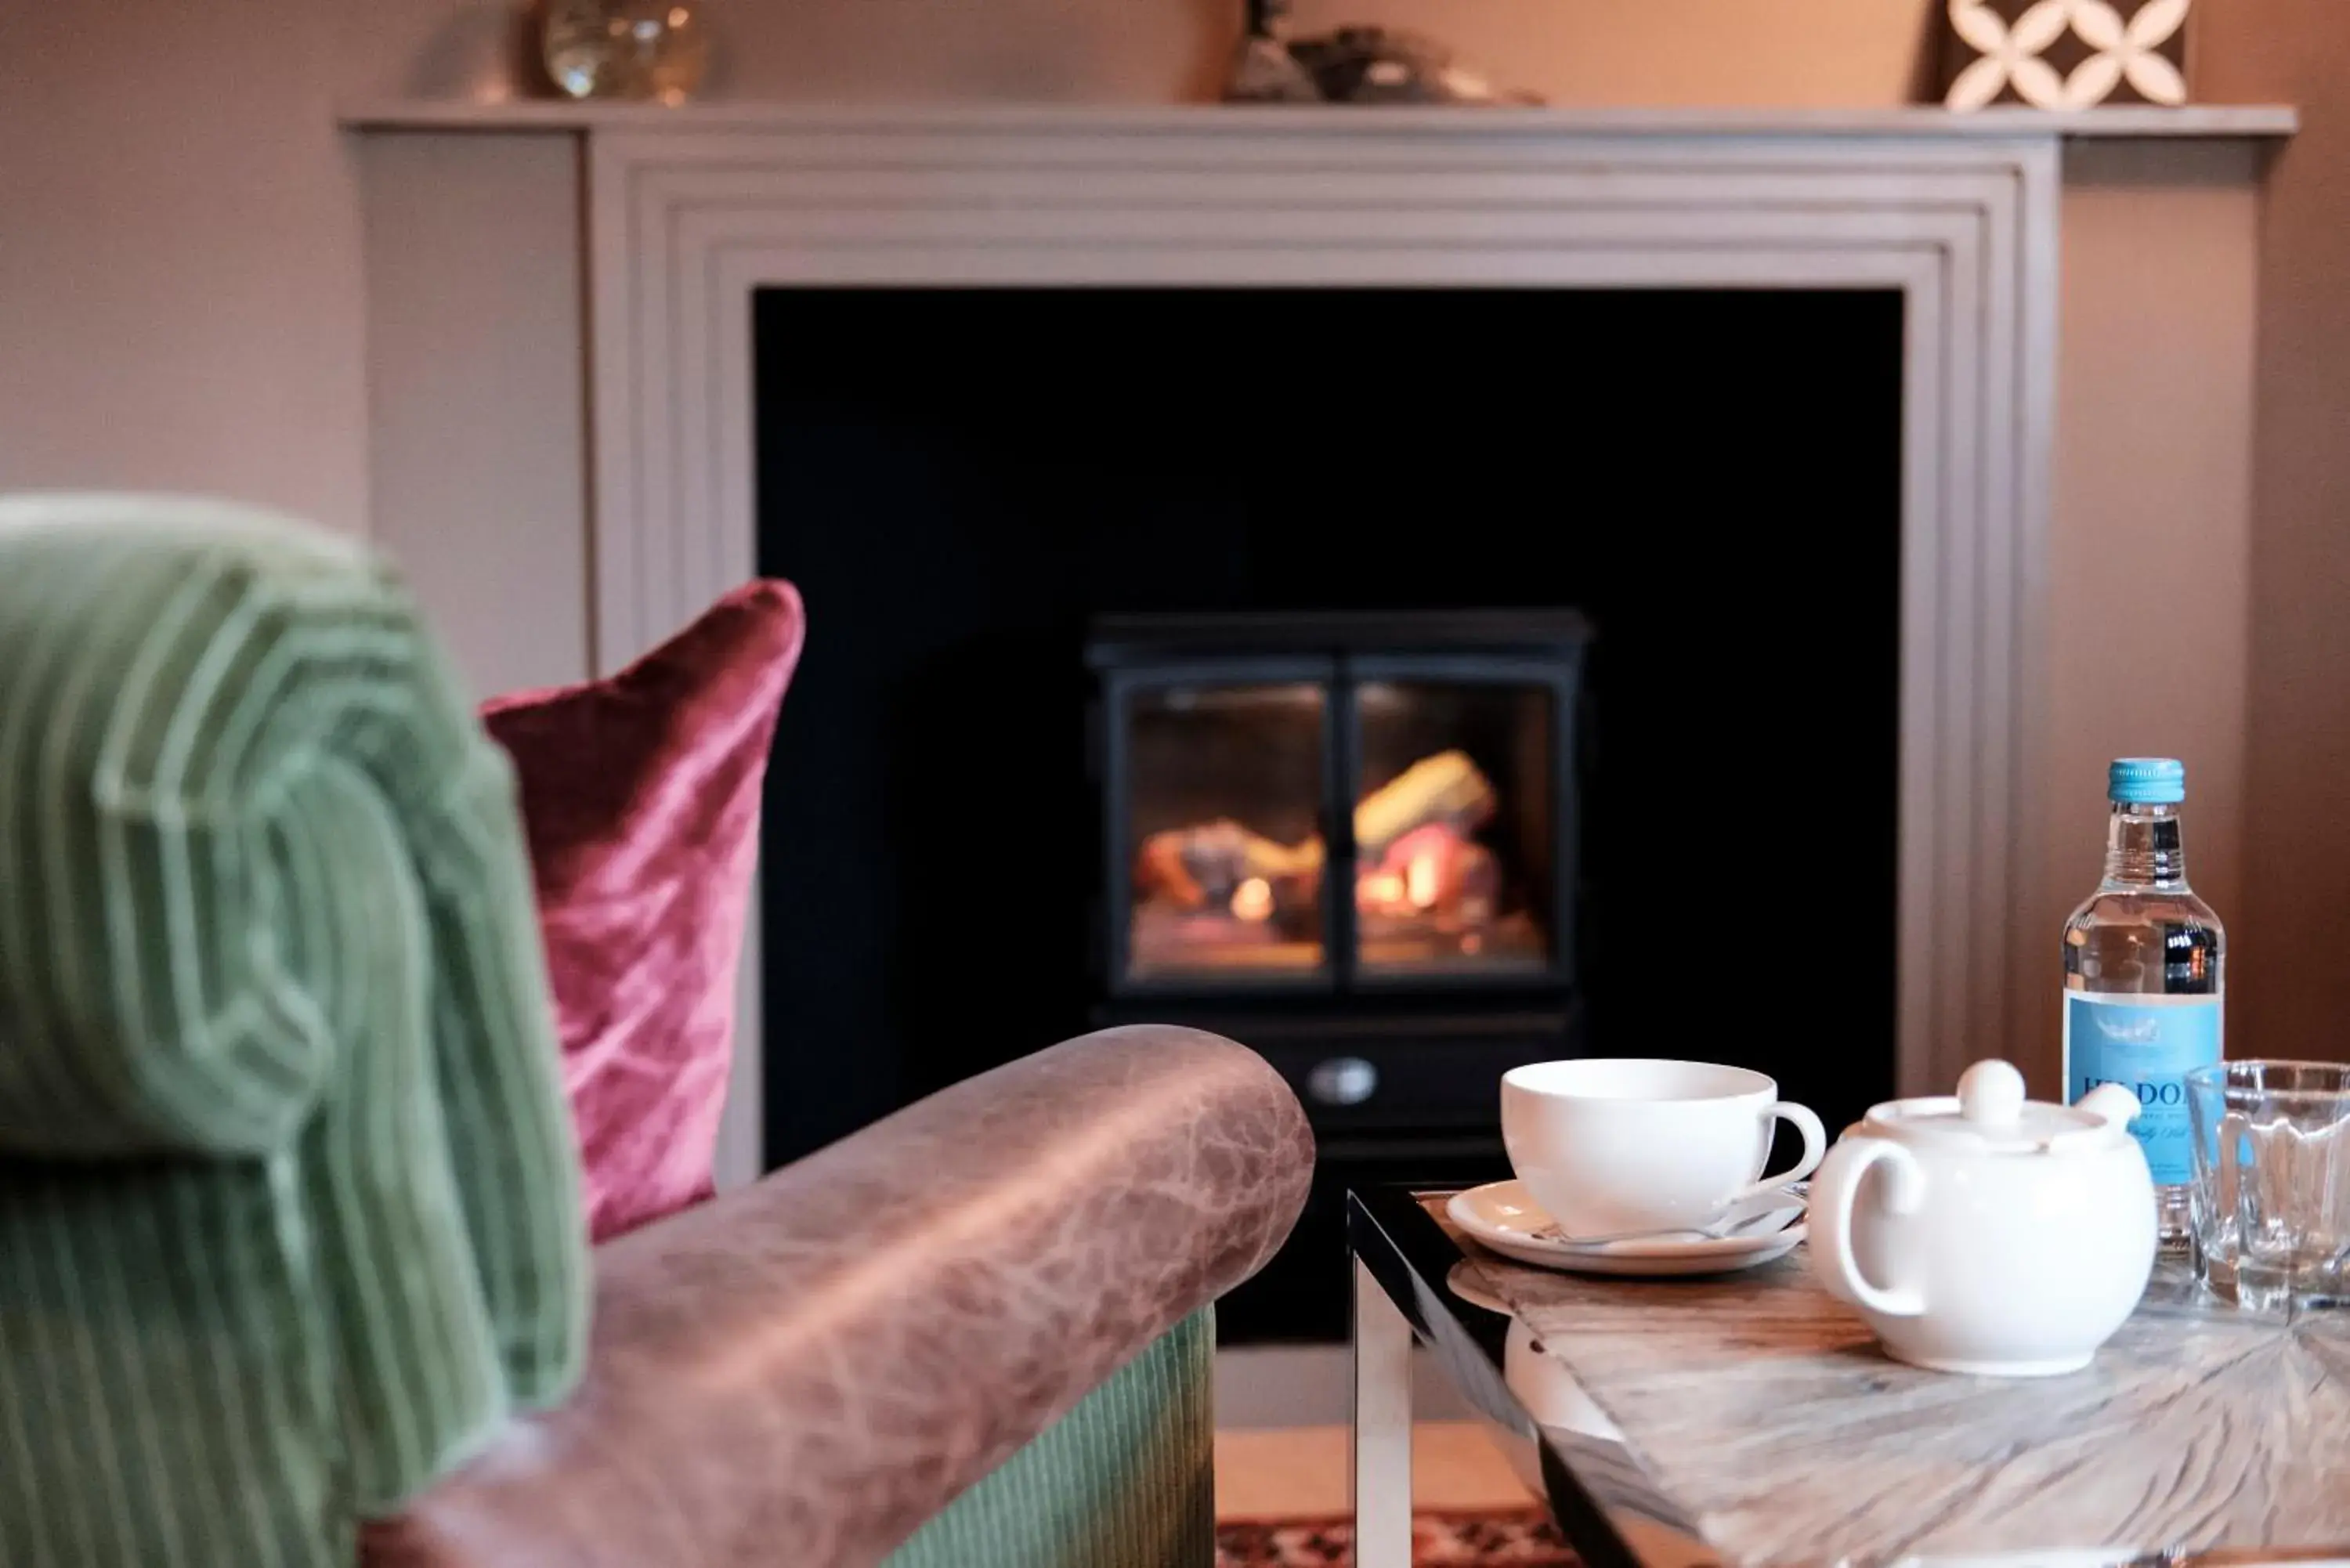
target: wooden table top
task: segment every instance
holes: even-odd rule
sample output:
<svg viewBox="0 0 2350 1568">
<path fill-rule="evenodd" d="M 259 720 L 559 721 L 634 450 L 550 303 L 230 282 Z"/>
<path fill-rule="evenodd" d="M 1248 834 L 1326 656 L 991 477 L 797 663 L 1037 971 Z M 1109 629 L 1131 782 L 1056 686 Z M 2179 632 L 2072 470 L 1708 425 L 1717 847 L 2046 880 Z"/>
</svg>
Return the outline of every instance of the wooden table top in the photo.
<svg viewBox="0 0 2350 1568">
<path fill-rule="evenodd" d="M 1454 1234 L 1479 1280 L 1530 1333 L 1529 1353 L 1555 1363 L 1619 1430 L 1650 1480 L 1727 1560 L 1752 1568 L 2075 1549 L 2340 1549 L 2350 1557 L 2350 1312 L 2263 1317 L 2242 1314 L 2201 1294 L 2182 1265 L 2165 1262 L 2139 1310 L 2084 1372 L 2052 1378 L 2008 1380 L 1932 1374 L 1886 1358 L 1857 1314 L 1820 1288 L 1804 1250 L 1742 1274 L 1656 1282 L 1578 1276 L 1517 1264 Z M 1540 1376 L 1513 1365 L 1509 1381 L 1538 1422 L 1555 1419 L 1534 1404 L 1559 1400 Z"/>
</svg>

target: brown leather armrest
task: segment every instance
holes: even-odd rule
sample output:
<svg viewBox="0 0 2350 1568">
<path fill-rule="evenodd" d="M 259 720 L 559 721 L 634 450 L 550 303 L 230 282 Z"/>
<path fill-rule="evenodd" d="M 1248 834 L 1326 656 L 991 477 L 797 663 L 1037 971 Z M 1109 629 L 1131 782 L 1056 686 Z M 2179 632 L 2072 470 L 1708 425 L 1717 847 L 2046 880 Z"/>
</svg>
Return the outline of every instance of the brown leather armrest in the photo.
<svg viewBox="0 0 2350 1568">
<path fill-rule="evenodd" d="M 1281 1077 L 1249 1050 L 1196 1030 L 1141 1025 L 1069 1042 L 946 1090 L 748 1188 L 601 1248 L 590 1364 L 583 1387 L 561 1410 L 516 1425 L 484 1456 L 428 1493 L 400 1521 L 370 1528 L 366 1560 L 376 1568 L 848 1568 L 874 1563 L 1170 1326 L 1256 1271 L 1286 1236 L 1305 1198 L 1314 1150 L 1304 1116 Z"/>
</svg>

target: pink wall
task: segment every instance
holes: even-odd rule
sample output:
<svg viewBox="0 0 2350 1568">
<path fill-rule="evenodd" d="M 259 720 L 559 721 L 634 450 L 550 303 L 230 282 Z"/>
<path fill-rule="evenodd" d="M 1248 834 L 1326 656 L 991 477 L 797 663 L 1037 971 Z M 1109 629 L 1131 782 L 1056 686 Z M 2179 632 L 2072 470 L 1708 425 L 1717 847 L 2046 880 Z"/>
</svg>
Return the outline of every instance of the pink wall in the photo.
<svg viewBox="0 0 2350 1568">
<path fill-rule="evenodd" d="M 703 0 L 720 47 L 712 93 L 835 102 L 995 99 L 1157 103 L 1211 96 L 1241 28 L 1242 0 Z M 1295 26 L 1309 32 L 1357 21 L 1411 27 L 1439 36 L 1498 84 L 1537 90 L 1569 104 L 1885 106 L 1910 98 L 1930 0 L 1296 0 Z M 506 6 L 483 0 L 377 0 L 347 12 L 343 88 L 351 98 L 473 97 L 507 82 L 515 34 Z"/>
<path fill-rule="evenodd" d="M 2350 1060 L 2350 1033 L 2342 1010 L 2350 950 L 2350 8 L 2337 0 L 2219 0 L 2203 17 L 2207 89 L 2216 96 L 2275 99 L 2300 104 L 2304 128 L 2270 171 L 2260 239 L 2260 320 L 2254 536 L 2251 576 L 2246 888 L 2230 977 L 2239 1000 L 2230 1018 L 2230 1053 Z"/>
<path fill-rule="evenodd" d="M 360 275 L 356 180 L 332 119 L 329 19 L 323 10 L 257 0 L 112 0 L 87 5 L 9 0 L 0 7 L 0 487 L 88 486 L 192 489 L 265 502 L 353 529 L 364 525 L 366 483 Z"/>
<path fill-rule="evenodd" d="M 2244 846 L 2254 828 L 2245 757 L 2251 576 L 2256 530 L 2251 497 L 2261 149 L 2250 143 L 2083 142 L 2066 157 L 2055 486 L 2048 567 L 2046 714 L 2040 825 L 2044 864 L 2027 869 L 2023 929 L 2045 969 L 2051 994 L 2018 998 L 2040 1049 L 2035 1088 L 2053 1089 L 2058 1055 L 2056 933 L 2064 916 L 2095 884 L 2103 859 L 2105 763 L 2115 755 L 2178 754 L 2189 765 L 2189 859 L 2196 886 L 2235 928 L 2250 898 Z"/>
</svg>

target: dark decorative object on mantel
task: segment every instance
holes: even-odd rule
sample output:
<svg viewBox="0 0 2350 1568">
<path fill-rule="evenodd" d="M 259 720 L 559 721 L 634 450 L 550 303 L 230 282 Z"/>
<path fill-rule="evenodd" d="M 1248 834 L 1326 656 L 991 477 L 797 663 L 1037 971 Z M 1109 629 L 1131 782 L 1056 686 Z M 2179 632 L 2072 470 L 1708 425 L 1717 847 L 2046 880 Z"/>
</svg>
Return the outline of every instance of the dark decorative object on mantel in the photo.
<svg viewBox="0 0 2350 1568">
<path fill-rule="evenodd" d="M 2178 105 L 2187 101 L 2188 34 L 2192 0 L 1946 0 L 1947 28 L 1942 51 L 1943 102 L 1951 109 L 1969 110 L 1994 104 L 2025 104 L 2047 109 L 2081 109 L 2105 103 Z"/>
<path fill-rule="evenodd" d="M 1289 0 L 1249 0 L 1247 30 L 1224 89 L 1227 102 L 1461 105 L 1539 104 L 1536 95 L 1497 91 L 1482 77 L 1454 64 L 1450 49 L 1423 35 L 1376 26 L 1344 27 L 1326 35 L 1289 42 L 1282 34 Z"/>
</svg>

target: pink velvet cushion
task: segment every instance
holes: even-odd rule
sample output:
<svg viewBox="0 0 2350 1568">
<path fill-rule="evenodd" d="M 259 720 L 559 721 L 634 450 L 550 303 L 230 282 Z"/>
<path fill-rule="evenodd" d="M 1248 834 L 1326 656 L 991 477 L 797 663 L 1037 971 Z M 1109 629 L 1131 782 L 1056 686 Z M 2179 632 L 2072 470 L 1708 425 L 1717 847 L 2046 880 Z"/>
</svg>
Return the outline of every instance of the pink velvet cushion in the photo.
<svg viewBox="0 0 2350 1568">
<path fill-rule="evenodd" d="M 591 1231 L 598 1241 L 687 1206 L 710 1192 L 713 1152 L 727 1082 L 738 962 L 757 844 L 762 785 L 779 704 L 801 651 L 804 626 L 801 600 L 790 584 L 760 580 L 732 592 L 677 637 L 608 680 L 493 699 L 481 717 L 515 764 L 564 1055 L 564 1075 L 581 1145 Z"/>
</svg>

